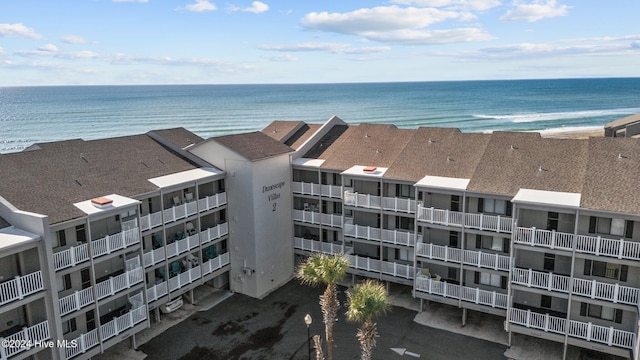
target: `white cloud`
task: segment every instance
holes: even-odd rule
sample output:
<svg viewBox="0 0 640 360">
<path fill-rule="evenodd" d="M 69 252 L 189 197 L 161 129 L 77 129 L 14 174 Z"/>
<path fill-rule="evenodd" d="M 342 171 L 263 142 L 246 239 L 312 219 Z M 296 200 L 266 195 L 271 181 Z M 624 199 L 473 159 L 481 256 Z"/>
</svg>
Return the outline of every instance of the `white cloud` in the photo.
<svg viewBox="0 0 640 360">
<path fill-rule="evenodd" d="M 417 6 L 422 7 L 446 7 L 456 9 L 476 10 L 481 11 L 490 9 L 501 5 L 500 0 L 392 0 L 391 2 L 396 4 Z"/>
<path fill-rule="evenodd" d="M 463 56 L 490 60 L 499 59 L 505 59 L 524 58 L 529 59 L 534 57 L 541 58 L 564 56 L 585 56 L 604 55 L 619 56 L 625 54 L 640 54 L 637 41 L 623 42 L 616 39 L 612 41 L 606 41 L 594 38 L 591 43 L 586 43 L 585 39 L 572 44 L 563 44 L 567 41 L 563 41 L 556 43 L 526 43 L 514 44 L 484 48 L 477 51 L 464 53 Z M 452 55 L 459 57 L 462 54 Z"/>
<path fill-rule="evenodd" d="M 290 54 L 281 54 L 277 55 L 273 55 L 265 56 L 263 57 L 271 61 L 278 62 L 294 62 L 298 61 L 298 58 Z"/>
<path fill-rule="evenodd" d="M 149 1 L 147 0 L 112 0 L 112 1 L 117 3 L 124 2 L 129 2 L 142 3 L 146 3 Z"/>
<path fill-rule="evenodd" d="M 264 50 L 271 51 L 294 52 L 310 52 L 314 51 L 327 52 L 335 54 L 364 54 L 388 51 L 392 49 L 388 47 L 354 47 L 350 44 L 336 43 L 309 42 L 305 43 L 280 45 L 259 45 L 258 48 Z"/>
<path fill-rule="evenodd" d="M 475 28 L 460 28 L 449 30 L 417 30 L 407 29 L 390 32 L 384 32 L 364 34 L 368 39 L 376 41 L 399 44 L 418 45 L 427 45 L 470 42 L 493 40 L 492 36 L 483 30 Z"/>
<path fill-rule="evenodd" d="M 215 4 L 211 3 L 207 0 L 196 0 L 195 4 L 190 4 L 186 6 L 186 9 L 193 12 L 200 12 L 213 11 L 217 10 L 217 8 Z"/>
<path fill-rule="evenodd" d="M 37 40 L 44 38 L 35 32 L 32 28 L 29 28 L 20 23 L 14 24 L 0 24 L 0 36 L 5 37 L 24 37 Z"/>
<path fill-rule="evenodd" d="M 259 1 L 254 1 L 253 3 L 252 1 L 252 5 L 253 6 L 242 9 L 242 11 L 247 12 L 256 13 L 256 14 L 265 12 L 269 10 L 269 6 L 266 4 Z"/>
<path fill-rule="evenodd" d="M 565 5 L 561 5 L 557 4 L 556 0 L 536 0 L 531 3 L 523 3 L 519 1 L 514 1 L 515 8 L 509 11 L 499 19 L 503 21 L 522 21 L 535 22 L 543 19 L 567 15 L 569 7 Z"/>
<path fill-rule="evenodd" d="M 425 29 L 430 25 L 452 19 L 463 21 L 475 19 L 475 15 L 465 11 L 461 12 L 455 11 L 445 11 L 432 8 L 401 7 L 395 6 L 366 8 L 347 13 L 329 13 L 325 12 L 319 13 L 313 12 L 306 15 L 300 22 L 308 29 L 319 30 L 337 33 L 362 36 L 369 40 L 383 42 L 400 44 L 423 45 L 481 41 L 494 38 L 484 30 L 477 28 L 461 28 L 445 30 L 431 30 Z M 442 0 L 443 3 L 448 1 Z"/>
<path fill-rule="evenodd" d="M 51 53 L 58 52 L 58 48 L 53 44 L 47 44 L 38 48 L 39 51 L 48 52 L 53 52 Z"/>
<path fill-rule="evenodd" d="M 61 41 L 71 44 L 87 44 L 91 42 L 81 36 L 71 35 L 66 35 L 62 37 Z"/>
<path fill-rule="evenodd" d="M 347 34 L 360 34 L 363 32 L 377 32 L 388 31 L 411 28 L 421 28 L 439 22 L 460 17 L 459 13 L 451 11 L 446 11 L 430 8 L 417 8 L 413 7 L 403 8 L 397 6 L 364 8 L 352 12 L 344 13 L 312 12 L 304 16 L 301 22 L 305 28 Z"/>
</svg>

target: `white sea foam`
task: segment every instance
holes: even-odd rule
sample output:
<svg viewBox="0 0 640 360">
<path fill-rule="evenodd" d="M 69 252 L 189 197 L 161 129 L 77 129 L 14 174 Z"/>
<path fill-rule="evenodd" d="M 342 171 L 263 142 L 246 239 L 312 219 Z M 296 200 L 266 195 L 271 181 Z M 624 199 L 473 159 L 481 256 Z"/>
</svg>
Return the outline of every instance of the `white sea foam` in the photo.
<svg viewBox="0 0 640 360">
<path fill-rule="evenodd" d="M 624 108 L 620 109 L 590 110 L 584 111 L 562 112 L 538 113 L 530 113 L 501 115 L 486 115 L 484 114 L 472 115 L 477 118 L 501 120 L 508 120 L 514 123 L 523 123 L 543 121 L 548 121 L 569 119 L 588 118 L 607 116 L 621 116 L 634 114 L 640 112 L 640 108 Z"/>
</svg>

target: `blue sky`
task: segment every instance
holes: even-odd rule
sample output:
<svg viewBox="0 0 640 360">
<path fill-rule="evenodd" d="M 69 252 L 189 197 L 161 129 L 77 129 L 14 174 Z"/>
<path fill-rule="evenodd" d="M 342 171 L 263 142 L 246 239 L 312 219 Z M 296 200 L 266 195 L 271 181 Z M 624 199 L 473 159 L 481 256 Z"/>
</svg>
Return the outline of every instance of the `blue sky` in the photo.
<svg viewBox="0 0 640 360">
<path fill-rule="evenodd" d="M 1 0 L 0 5 L 0 86 L 100 84 L 215 84 L 368 82 L 597 77 L 640 77 L 640 28 L 637 24 L 640 0 L 391 0 L 385 1 L 247 0 Z"/>
</svg>

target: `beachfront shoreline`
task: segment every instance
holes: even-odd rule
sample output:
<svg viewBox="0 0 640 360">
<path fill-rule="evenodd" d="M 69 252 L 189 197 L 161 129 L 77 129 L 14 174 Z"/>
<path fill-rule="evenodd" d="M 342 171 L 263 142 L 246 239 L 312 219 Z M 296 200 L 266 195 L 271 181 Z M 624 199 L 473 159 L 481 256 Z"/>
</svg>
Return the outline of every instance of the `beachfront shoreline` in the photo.
<svg viewBox="0 0 640 360">
<path fill-rule="evenodd" d="M 592 127 L 576 128 L 572 128 L 564 129 L 560 128 L 541 130 L 535 131 L 540 133 L 542 137 L 548 138 L 565 139 L 586 139 L 592 137 L 604 137 L 604 126 L 594 126 Z"/>
</svg>

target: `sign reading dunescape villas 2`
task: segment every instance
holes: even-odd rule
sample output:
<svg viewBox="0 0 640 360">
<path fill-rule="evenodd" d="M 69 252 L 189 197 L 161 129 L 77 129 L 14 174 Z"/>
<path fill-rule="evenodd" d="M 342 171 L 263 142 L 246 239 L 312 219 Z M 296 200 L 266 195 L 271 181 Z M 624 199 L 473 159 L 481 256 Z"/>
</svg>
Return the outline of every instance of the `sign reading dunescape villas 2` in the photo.
<svg viewBox="0 0 640 360">
<path fill-rule="evenodd" d="M 262 186 L 262 193 L 270 193 L 268 194 L 267 195 L 267 199 L 271 204 L 272 202 L 272 206 L 271 210 L 275 212 L 277 208 L 277 203 L 274 201 L 281 197 L 281 195 L 279 191 L 281 189 L 285 186 L 286 182 L 285 181 L 281 181 L 281 182 L 266 186 Z"/>
</svg>

